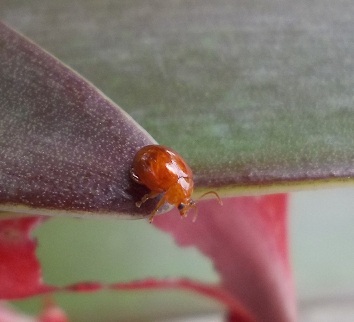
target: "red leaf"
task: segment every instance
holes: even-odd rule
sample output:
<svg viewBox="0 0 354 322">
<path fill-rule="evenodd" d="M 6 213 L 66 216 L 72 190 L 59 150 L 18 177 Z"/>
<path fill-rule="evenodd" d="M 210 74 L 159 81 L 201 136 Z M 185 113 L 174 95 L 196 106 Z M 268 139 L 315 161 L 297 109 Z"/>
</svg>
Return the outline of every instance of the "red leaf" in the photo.
<svg viewBox="0 0 354 322">
<path fill-rule="evenodd" d="M 93 292 L 108 288 L 123 291 L 171 288 L 193 291 L 212 298 L 226 305 L 229 311 L 229 321 L 252 321 L 254 316 L 259 321 L 295 321 L 296 316 L 293 287 L 287 249 L 286 218 L 286 195 L 275 195 L 262 197 L 248 197 L 225 199 L 223 208 L 213 200 L 199 203 L 199 216 L 196 222 L 192 222 L 193 215 L 182 221 L 177 213 L 157 217 L 154 222 L 156 226 L 173 234 L 179 244 L 183 246 L 195 246 L 214 261 L 214 265 L 221 276 L 221 285 L 213 285 L 179 278 L 162 280 L 150 279 L 125 283 L 115 283 L 108 285 L 97 282 L 79 283 L 58 288 L 42 284 L 40 265 L 35 256 L 36 243 L 29 235 L 32 228 L 37 224 L 43 221 L 42 217 L 25 218 L 0 221 L 0 298 L 19 298 L 36 294 L 56 291 Z"/>
<path fill-rule="evenodd" d="M 232 198 L 225 199 L 222 207 L 214 200 L 203 201 L 198 205 L 199 211 L 199 216 L 196 222 L 192 222 L 193 215 L 186 219 L 181 220 L 176 213 L 157 217 L 154 222 L 157 227 L 170 233 L 174 236 L 178 244 L 184 246 L 195 246 L 202 252 L 213 260 L 215 267 L 220 274 L 222 286 L 244 305 L 261 321 L 296 321 L 296 316 L 294 294 L 287 248 L 287 231 L 286 227 L 287 201 L 286 195 L 274 195 L 270 196 Z"/>
<path fill-rule="evenodd" d="M 232 313 L 236 322 L 248 322 L 255 321 L 254 316 L 235 298 L 228 291 L 217 285 L 212 285 L 186 279 L 174 278 L 176 279 L 165 279 L 161 280 L 153 279 L 147 279 L 133 282 L 112 284 L 110 286 L 111 289 L 131 291 L 135 290 L 158 289 L 180 289 L 199 293 L 200 295 L 209 297 L 224 304 Z"/>
<path fill-rule="evenodd" d="M 43 311 L 40 315 L 38 321 L 39 322 L 67 322 L 69 321 L 64 311 L 58 306 L 56 304 L 52 299 L 51 297 L 46 297 L 45 300 L 45 305 Z"/>
<path fill-rule="evenodd" d="M 42 284 L 41 269 L 40 264 L 35 254 L 36 242 L 30 237 L 30 233 L 33 228 L 44 220 L 43 217 L 27 217 L 0 221 L 0 299 L 4 299 L 19 298 L 50 291 L 56 288 Z"/>
</svg>

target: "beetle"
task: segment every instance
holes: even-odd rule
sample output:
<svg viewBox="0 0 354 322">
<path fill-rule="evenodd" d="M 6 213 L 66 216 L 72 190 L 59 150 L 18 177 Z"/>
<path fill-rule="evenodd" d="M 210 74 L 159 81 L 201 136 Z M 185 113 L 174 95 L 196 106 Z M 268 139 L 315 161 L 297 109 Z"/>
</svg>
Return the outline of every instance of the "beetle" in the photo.
<svg viewBox="0 0 354 322">
<path fill-rule="evenodd" d="M 157 212 L 166 202 L 177 207 L 182 217 L 185 217 L 190 209 L 196 207 L 196 203 L 192 198 L 194 183 L 192 170 L 178 153 L 172 149 L 161 145 L 147 145 L 138 150 L 134 157 L 130 173 L 133 180 L 139 184 L 146 186 L 150 191 L 148 194 L 144 195 L 140 201 L 136 203 L 137 208 L 149 199 L 156 197 L 163 194 L 149 218 L 151 223 L 154 217 Z M 221 205 L 221 199 L 215 191 L 208 192 L 215 194 Z"/>
</svg>

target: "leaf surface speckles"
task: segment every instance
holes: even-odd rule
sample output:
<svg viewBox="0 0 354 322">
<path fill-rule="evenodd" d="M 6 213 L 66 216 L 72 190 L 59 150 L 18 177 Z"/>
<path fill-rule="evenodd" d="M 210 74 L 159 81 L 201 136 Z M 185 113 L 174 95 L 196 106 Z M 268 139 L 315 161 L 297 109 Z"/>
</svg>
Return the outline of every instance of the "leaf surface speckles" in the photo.
<svg viewBox="0 0 354 322">
<path fill-rule="evenodd" d="M 130 216 L 147 214 L 151 210 L 152 204 L 138 209 L 134 202 L 138 195 L 142 194 L 144 189 L 132 183 L 129 174 L 132 158 L 138 148 L 144 145 L 154 143 L 153 139 L 124 112 L 101 93 L 77 74 L 38 47 L 0 23 L 0 148 L 1 152 L 0 165 L 0 209 L 46 214 L 53 210 L 81 214 L 100 213 Z"/>
</svg>

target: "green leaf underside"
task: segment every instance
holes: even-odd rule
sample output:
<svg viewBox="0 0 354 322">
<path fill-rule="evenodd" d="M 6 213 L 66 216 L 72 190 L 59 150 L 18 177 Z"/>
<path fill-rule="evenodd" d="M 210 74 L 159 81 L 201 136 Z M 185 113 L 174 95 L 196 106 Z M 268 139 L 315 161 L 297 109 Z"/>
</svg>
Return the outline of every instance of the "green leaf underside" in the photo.
<svg viewBox="0 0 354 322">
<path fill-rule="evenodd" d="M 40 213 L 46 213 L 53 209 L 76 213 L 102 213 L 141 217 L 151 212 L 152 204 L 139 210 L 134 203 L 145 192 L 143 187 L 133 183 L 129 175 L 132 159 L 137 149 L 144 145 L 154 143 L 151 137 L 132 120 L 128 115 L 75 73 L 33 44 L 0 23 L 0 151 L 0 209 Z"/>
<path fill-rule="evenodd" d="M 342 183 L 353 176 L 354 144 L 354 103 L 352 93 L 354 85 L 354 51 L 351 40 L 352 20 L 346 18 L 346 14 L 354 5 L 347 0 L 329 8 L 324 8 L 321 1 L 306 2 L 274 1 L 235 2 L 231 0 L 182 2 L 168 1 L 122 1 L 111 4 L 108 0 L 97 2 L 79 1 L 80 5 L 73 7 L 67 2 L 57 4 L 48 2 L 30 8 L 24 1 L 20 11 L 6 0 L 0 6 L 3 19 L 35 40 L 85 76 L 122 106 L 162 144 L 173 147 L 183 155 L 194 170 L 198 187 L 253 187 L 257 190 L 259 186 L 280 185 L 280 190 L 318 180 Z"/>
</svg>

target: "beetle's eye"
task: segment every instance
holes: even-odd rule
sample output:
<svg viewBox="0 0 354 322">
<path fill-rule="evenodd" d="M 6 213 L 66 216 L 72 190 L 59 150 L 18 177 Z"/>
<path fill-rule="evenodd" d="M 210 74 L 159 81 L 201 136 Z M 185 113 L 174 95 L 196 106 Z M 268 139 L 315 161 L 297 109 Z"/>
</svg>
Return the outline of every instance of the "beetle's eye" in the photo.
<svg viewBox="0 0 354 322">
<path fill-rule="evenodd" d="M 178 210 L 182 210 L 185 206 L 185 204 L 181 203 L 178 205 Z"/>
</svg>

